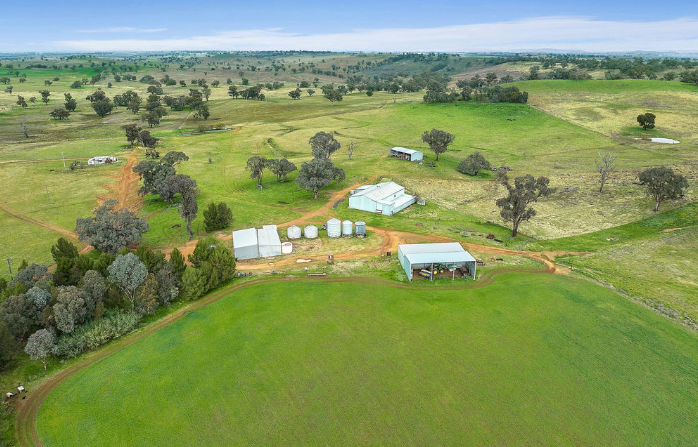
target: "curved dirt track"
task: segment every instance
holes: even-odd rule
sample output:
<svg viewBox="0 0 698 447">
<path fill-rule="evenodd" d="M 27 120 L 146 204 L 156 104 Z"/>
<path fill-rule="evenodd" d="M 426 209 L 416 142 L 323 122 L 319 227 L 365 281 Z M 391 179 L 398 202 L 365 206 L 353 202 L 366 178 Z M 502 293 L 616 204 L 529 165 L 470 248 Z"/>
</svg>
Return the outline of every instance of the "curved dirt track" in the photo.
<svg viewBox="0 0 698 447">
<path fill-rule="evenodd" d="M 490 284 L 500 276 L 509 273 L 530 273 L 541 274 L 549 272 L 537 269 L 528 269 L 504 268 L 489 272 L 476 282 L 460 286 L 430 286 L 400 283 L 378 278 L 353 277 L 310 278 L 288 277 L 269 277 L 234 284 L 214 292 L 197 301 L 192 302 L 142 329 L 88 353 L 80 360 L 43 381 L 34 389 L 28 391 L 28 399 L 16 401 L 17 414 L 16 421 L 17 436 L 20 444 L 25 447 L 43 447 L 36 426 L 36 421 L 41 405 L 51 392 L 73 375 L 105 358 L 126 348 L 161 329 L 210 304 L 234 292 L 264 283 L 289 281 L 300 282 L 360 283 L 370 285 L 385 285 L 401 289 L 422 290 L 452 290 L 481 288 Z"/>
<path fill-rule="evenodd" d="M 117 209 L 128 209 L 134 212 L 139 211 L 143 204 L 142 198 L 138 194 L 138 188 L 139 176 L 132 170 L 137 161 L 138 149 L 135 145 L 131 152 L 125 157 L 127 162 L 122 165 L 119 175 L 111 176 L 119 179 L 118 184 L 108 184 L 102 185 L 111 192 L 97 197 L 100 203 L 110 199 L 117 200 Z"/>
<path fill-rule="evenodd" d="M 74 233 L 63 228 L 53 225 L 49 223 L 43 222 L 22 214 L 15 211 L 0 203 L 0 210 L 16 218 L 33 225 L 39 226 L 44 228 L 58 233 L 69 238 L 74 240 L 78 240 L 78 236 Z"/>
</svg>

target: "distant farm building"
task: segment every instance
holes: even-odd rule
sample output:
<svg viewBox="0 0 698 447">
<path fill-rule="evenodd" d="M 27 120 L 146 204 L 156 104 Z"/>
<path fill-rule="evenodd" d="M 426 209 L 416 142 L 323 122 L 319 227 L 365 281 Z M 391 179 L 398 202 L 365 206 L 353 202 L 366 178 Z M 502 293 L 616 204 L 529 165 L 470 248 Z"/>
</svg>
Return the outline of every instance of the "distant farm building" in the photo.
<svg viewBox="0 0 698 447">
<path fill-rule="evenodd" d="M 107 156 L 98 156 L 96 157 L 90 158 L 87 163 L 89 165 L 99 165 L 117 162 L 118 158 L 117 157 Z"/>
<path fill-rule="evenodd" d="M 402 210 L 416 202 L 416 196 L 405 194 L 405 188 L 402 186 L 393 182 L 386 182 L 373 185 L 365 185 L 351 191 L 349 199 L 349 208 L 387 215 L 390 216 Z"/>
<path fill-rule="evenodd" d="M 476 275 L 476 261 L 458 242 L 448 243 L 406 244 L 398 245 L 398 258 L 409 280 L 413 280 L 415 276 L 428 278 L 433 280 L 434 277 L 448 277 L 452 278 L 469 276 L 475 279 Z"/>
<path fill-rule="evenodd" d="M 278 233 L 276 225 L 266 225 L 259 229 L 251 228 L 232 232 L 235 258 L 239 260 L 277 256 L 282 254 L 282 245 Z"/>
<path fill-rule="evenodd" d="M 423 152 L 414 150 L 401 147 L 393 147 L 390 151 L 390 157 L 411 161 L 419 161 L 423 160 Z"/>
</svg>

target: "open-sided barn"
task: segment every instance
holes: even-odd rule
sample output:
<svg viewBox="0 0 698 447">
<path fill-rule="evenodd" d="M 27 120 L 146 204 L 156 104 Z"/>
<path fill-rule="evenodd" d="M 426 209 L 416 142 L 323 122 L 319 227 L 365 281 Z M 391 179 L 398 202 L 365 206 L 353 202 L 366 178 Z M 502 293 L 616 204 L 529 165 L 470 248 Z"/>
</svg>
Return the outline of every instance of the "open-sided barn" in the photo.
<svg viewBox="0 0 698 447">
<path fill-rule="evenodd" d="M 419 151 L 402 147 L 393 147 L 390 151 L 390 156 L 394 158 L 411 161 L 419 161 L 423 160 L 423 152 Z"/>
<path fill-rule="evenodd" d="M 432 278 L 436 275 L 436 271 L 441 268 L 446 271 L 447 270 L 454 279 L 457 271 L 461 276 L 470 276 L 474 279 L 476 276 L 476 260 L 458 243 L 455 242 L 451 243 L 404 244 L 398 246 L 398 258 L 410 281 L 413 279 L 415 273 L 419 275 L 423 273 L 427 277 Z"/>
</svg>

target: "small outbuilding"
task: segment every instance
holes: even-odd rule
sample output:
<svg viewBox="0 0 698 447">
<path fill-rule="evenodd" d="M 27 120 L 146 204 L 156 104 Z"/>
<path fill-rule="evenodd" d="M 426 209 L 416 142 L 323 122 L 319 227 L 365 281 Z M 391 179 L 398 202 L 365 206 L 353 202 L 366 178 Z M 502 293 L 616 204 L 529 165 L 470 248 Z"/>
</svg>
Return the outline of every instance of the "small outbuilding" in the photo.
<svg viewBox="0 0 698 447">
<path fill-rule="evenodd" d="M 423 153 L 420 151 L 409 149 L 402 147 L 394 147 L 390 149 L 390 157 L 397 158 L 402 160 L 406 160 L 415 162 L 423 160 Z"/>
<path fill-rule="evenodd" d="M 398 258 L 410 281 L 417 275 L 432 279 L 441 272 L 446 276 L 456 277 L 456 272 L 460 276 L 469 276 L 475 279 L 476 275 L 476 261 L 458 242 L 448 243 L 404 244 L 398 246 Z"/>
<path fill-rule="evenodd" d="M 372 185 L 365 185 L 351 191 L 349 199 L 349 208 L 361 210 L 390 216 L 402 210 L 415 203 L 417 197 L 405 193 L 405 188 L 402 186 L 393 182 L 386 182 Z"/>
<path fill-rule="evenodd" d="M 108 156 L 99 156 L 91 158 L 90 158 L 87 163 L 89 165 L 99 165 L 103 164 L 114 163 L 118 161 L 118 157 Z"/>
</svg>

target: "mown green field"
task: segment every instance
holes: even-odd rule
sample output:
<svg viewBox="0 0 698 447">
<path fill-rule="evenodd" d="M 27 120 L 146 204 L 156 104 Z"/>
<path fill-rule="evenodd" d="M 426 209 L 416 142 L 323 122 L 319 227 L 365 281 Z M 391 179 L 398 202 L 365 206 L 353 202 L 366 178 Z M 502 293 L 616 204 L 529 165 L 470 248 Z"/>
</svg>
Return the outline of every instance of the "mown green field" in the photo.
<svg viewBox="0 0 698 447">
<path fill-rule="evenodd" d="M 698 408 L 695 379 L 698 374 L 698 342 L 695 335 L 605 289 L 583 281 L 549 275 L 506 274 L 485 288 L 440 291 L 396 288 L 389 283 L 271 282 L 237 292 L 72 376 L 47 398 L 39 413 L 38 430 L 44 446 L 83 445 L 362 445 L 690 445 L 698 434 L 691 418 Z"/>
</svg>

